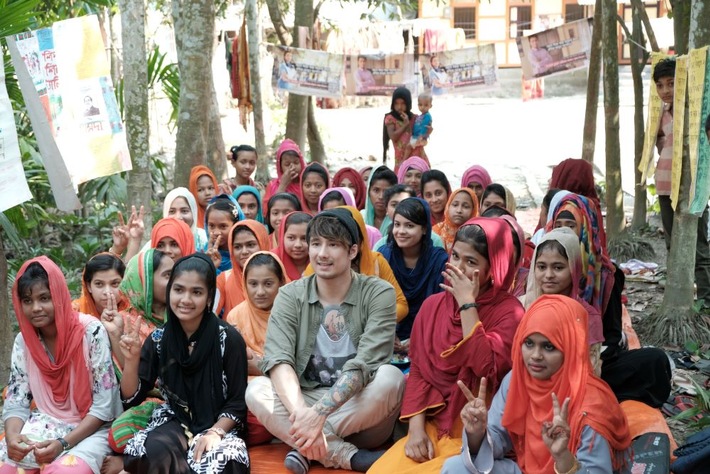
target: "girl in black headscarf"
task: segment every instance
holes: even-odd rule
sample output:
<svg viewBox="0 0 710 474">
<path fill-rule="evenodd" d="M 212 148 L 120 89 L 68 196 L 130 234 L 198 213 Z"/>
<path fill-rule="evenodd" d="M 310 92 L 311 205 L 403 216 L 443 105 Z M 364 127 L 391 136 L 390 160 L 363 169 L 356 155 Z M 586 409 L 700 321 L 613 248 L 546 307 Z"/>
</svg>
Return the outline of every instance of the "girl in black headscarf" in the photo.
<svg viewBox="0 0 710 474">
<path fill-rule="evenodd" d="M 244 397 L 247 381 L 246 345 L 237 331 L 228 324 L 218 319 L 211 310 L 216 294 L 216 270 L 209 258 L 203 254 L 195 254 L 176 261 L 167 289 L 169 303 L 165 327 L 154 331 L 140 349 L 138 334 L 140 323 L 127 328 L 120 344 L 126 362 L 120 389 L 125 406 L 139 405 L 157 381 L 165 403 L 155 410 L 146 429 L 137 433 L 125 448 L 124 469 L 131 473 L 248 473 L 249 461 L 245 443 L 246 406 Z"/>
<path fill-rule="evenodd" d="M 394 171 L 397 172 L 401 163 L 411 156 L 418 156 L 429 163 L 424 150 L 424 146 L 419 146 L 412 148 L 410 141 L 412 133 L 412 128 L 417 115 L 412 112 L 412 99 L 411 92 L 405 87 L 399 87 L 393 92 L 390 112 L 385 114 L 383 126 L 383 164 L 386 164 L 390 140 L 392 141 L 395 152 L 395 166 Z"/>
</svg>

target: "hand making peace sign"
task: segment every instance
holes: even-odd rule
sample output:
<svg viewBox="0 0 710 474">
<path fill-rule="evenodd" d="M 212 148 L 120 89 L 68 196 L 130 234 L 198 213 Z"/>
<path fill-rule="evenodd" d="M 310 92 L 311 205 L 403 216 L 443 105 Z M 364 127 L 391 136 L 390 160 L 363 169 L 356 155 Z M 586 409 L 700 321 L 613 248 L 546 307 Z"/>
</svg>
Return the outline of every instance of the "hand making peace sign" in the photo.
<svg viewBox="0 0 710 474">
<path fill-rule="evenodd" d="M 211 237 L 211 241 L 206 253 L 210 258 L 214 264 L 215 268 L 219 268 L 221 261 L 221 255 L 219 251 L 219 247 L 221 242 L 221 234 L 217 232 L 214 232 Z"/>
<path fill-rule="evenodd" d="M 542 425 L 542 437 L 545 444 L 553 457 L 557 458 L 567 450 L 570 437 L 571 428 L 568 423 L 568 406 L 571 398 L 565 398 L 561 408 L 556 393 L 552 392 L 553 413 L 553 417 L 552 421 L 545 421 Z"/>
<path fill-rule="evenodd" d="M 123 333 L 124 325 L 123 316 L 118 312 L 116 298 L 112 292 L 108 291 L 108 300 L 106 306 L 102 312 L 100 319 L 104 327 L 109 334 L 113 334 L 122 335 Z"/>
<path fill-rule="evenodd" d="M 141 349 L 140 330 L 142 323 L 142 318 L 138 317 L 132 325 L 129 321 L 126 329 L 127 331 L 122 336 L 119 344 L 123 355 L 126 362 L 137 360 L 140 356 Z"/>
<path fill-rule="evenodd" d="M 464 424 L 464 427 L 467 433 L 474 437 L 484 437 L 487 427 L 487 417 L 488 411 L 486 406 L 487 390 L 487 381 L 485 377 L 482 377 L 479 384 L 478 396 L 475 397 L 462 381 L 458 380 L 457 384 L 466 397 L 468 402 L 461 411 L 461 418 Z"/>
</svg>

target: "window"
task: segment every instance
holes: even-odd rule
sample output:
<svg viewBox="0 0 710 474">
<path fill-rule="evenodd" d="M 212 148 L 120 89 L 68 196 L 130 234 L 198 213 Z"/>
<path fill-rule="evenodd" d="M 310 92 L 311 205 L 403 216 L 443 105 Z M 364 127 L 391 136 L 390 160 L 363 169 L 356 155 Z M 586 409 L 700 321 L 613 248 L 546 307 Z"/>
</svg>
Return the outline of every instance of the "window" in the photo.
<svg viewBox="0 0 710 474">
<path fill-rule="evenodd" d="M 582 5 L 571 3 L 567 3 L 565 6 L 565 22 L 570 22 L 583 19 L 587 17 L 586 13 L 586 9 L 584 5 Z"/>
<path fill-rule="evenodd" d="M 514 6 L 509 8 L 509 37 L 512 38 L 523 36 L 523 32 L 532 28 L 531 21 L 532 23 L 532 7 L 528 5 L 529 6 Z"/>
<path fill-rule="evenodd" d="M 460 28 L 464 30 L 466 39 L 476 39 L 476 7 L 454 7 L 454 28 Z"/>
</svg>

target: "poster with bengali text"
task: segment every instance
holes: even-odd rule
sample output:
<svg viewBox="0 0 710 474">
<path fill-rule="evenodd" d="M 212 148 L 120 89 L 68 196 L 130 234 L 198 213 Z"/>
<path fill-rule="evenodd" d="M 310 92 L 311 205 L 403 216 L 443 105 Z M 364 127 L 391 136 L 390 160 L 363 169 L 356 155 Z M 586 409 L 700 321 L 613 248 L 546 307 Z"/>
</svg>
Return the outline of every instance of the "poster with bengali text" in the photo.
<svg viewBox="0 0 710 474">
<path fill-rule="evenodd" d="M 694 195 L 690 207 L 690 212 L 699 216 L 702 214 L 707 205 L 710 198 L 710 137 L 705 125 L 710 119 L 710 48 L 705 48 L 705 65 L 704 82 L 702 88 L 702 102 L 699 113 L 699 127 L 698 134 L 696 175 Z"/>
<path fill-rule="evenodd" d="M 592 34 L 591 19 L 584 19 L 567 23 L 558 27 L 546 30 L 527 36 L 518 37 L 516 41 L 521 61 L 523 77 L 526 80 L 554 75 L 588 67 L 591 50 L 591 38 Z"/>
<path fill-rule="evenodd" d="M 24 173 L 13 111 L 6 87 L 3 61 L 0 58 L 0 213 L 32 198 Z"/>
<path fill-rule="evenodd" d="M 391 96 L 395 89 L 399 87 L 406 87 L 416 96 L 419 79 L 415 74 L 416 64 L 413 54 L 396 54 L 374 53 L 372 54 L 361 54 L 345 56 L 345 95 L 372 96 Z"/>
<path fill-rule="evenodd" d="M 343 85 L 343 70 L 344 56 L 329 53 L 322 51 L 294 48 L 276 48 L 274 52 L 274 58 L 273 81 L 276 89 L 299 95 L 334 98 L 341 98 Z"/>
<path fill-rule="evenodd" d="M 462 95 L 495 89 L 499 87 L 498 70 L 494 43 L 474 47 L 422 55 L 419 57 L 420 71 L 424 87 L 423 91 L 430 93 L 434 96 L 449 95 Z"/>
<path fill-rule="evenodd" d="M 110 74 L 110 69 L 97 17 L 93 15 L 76 18 L 55 23 L 52 27 L 23 33 L 12 38 L 21 57 L 19 61 L 12 60 L 16 69 L 24 68 L 32 79 L 36 94 L 29 94 L 23 89 L 26 102 L 38 100 L 45 114 L 41 124 L 33 120 L 32 127 L 48 126 L 75 188 L 85 181 L 132 169 L 127 145 L 125 129 L 122 122 Z"/>
</svg>

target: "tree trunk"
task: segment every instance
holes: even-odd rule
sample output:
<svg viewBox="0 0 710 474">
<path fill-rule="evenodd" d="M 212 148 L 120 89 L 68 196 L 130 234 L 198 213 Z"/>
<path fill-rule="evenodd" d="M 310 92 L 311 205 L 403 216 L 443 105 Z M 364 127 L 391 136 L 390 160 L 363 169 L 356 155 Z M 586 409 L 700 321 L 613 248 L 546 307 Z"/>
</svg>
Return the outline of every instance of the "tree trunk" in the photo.
<svg viewBox="0 0 710 474">
<path fill-rule="evenodd" d="M 147 236 L 152 228 L 152 184 L 150 166 L 149 140 L 148 79 L 147 53 L 145 39 L 145 0 L 120 0 L 119 5 L 121 12 L 124 76 L 124 113 L 128 145 L 132 160 L 133 169 L 128 174 L 128 195 L 131 201 L 127 205 L 144 206 L 145 211 L 144 222 Z"/>
<path fill-rule="evenodd" d="M 320 163 L 326 166 L 326 153 L 318 127 L 315 116 L 315 103 L 312 97 L 309 97 L 308 106 L 307 129 L 307 134 L 308 142 L 311 154 L 311 161 Z"/>
<path fill-rule="evenodd" d="M 213 96 L 212 55 L 215 24 L 215 9 L 214 2 L 209 0 L 172 0 L 172 12 L 180 78 L 180 96 L 177 129 L 174 186 L 187 186 L 191 169 L 195 165 L 205 164 L 207 160 L 210 117 Z"/>
<path fill-rule="evenodd" d="M 210 81 L 211 91 L 207 139 L 206 145 L 207 147 L 207 165 L 215 174 L 220 182 L 226 176 L 227 171 L 226 166 L 226 148 L 223 135 L 219 105 L 213 79 Z"/>
<path fill-rule="evenodd" d="M 307 126 L 309 97 L 289 93 L 286 127 L 286 138 L 290 138 L 298 144 L 301 150 L 305 150 L 306 134 Z M 313 24 L 313 0 L 296 0 L 295 3 L 293 36 L 293 46 L 298 46 L 300 37 L 299 26 L 312 28 Z"/>
<path fill-rule="evenodd" d="M 642 23 L 646 32 L 652 51 L 657 52 L 659 51 L 658 43 L 657 42 L 654 31 L 650 23 L 650 20 L 646 11 L 644 4 L 642 0 L 631 0 L 631 4 L 635 11 L 635 14 L 639 16 Z"/>
<path fill-rule="evenodd" d="M 686 106 L 683 139 L 682 166 L 679 197 L 674 216 L 671 243 L 667 264 L 668 272 L 663 301 L 658 311 L 651 318 L 651 343 L 681 346 L 688 341 L 707 341 L 710 336 L 710 328 L 706 319 L 698 316 L 694 309 L 693 288 L 698 217 L 689 213 L 691 182 L 689 152 L 689 111 Z M 677 54 L 687 54 L 689 48 L 699 48 L 710 44 L 710 0 L 693 0 L 692 4 L 684 0 L 675 0 L 673 6 L 674 34 Z"/>
<path fill-rule="evenodd" d="M 9 378 L 11 355 L 14 338 L 12 319 L 9 310 L 9 304 L 8 271 L 8 265 L 5 253 L 3 238 L 3 231 L 0 227 L 0 295 L 3 295 L 0 299 L 0 379 L 3 386 Z"/>
<path fill-rule="evenodd" d="M 583 137 L 582 159 L 591 163 L 594 159 L 598 102 L 601 66 L 602 44 L 602 9 L 601 0 L 596 0 L 591 44 L 590 65 L 589 63 L 585 117 Z"/>
<path fill-rule="evenodd" d="M 603 0 L 602 12 L 603 20 L 603 71 L 604 93 L 604 106 L 606 141 L 605 145 L 606 165 L 606 197 L 607 215 L 606 224 L 607 234 L 611 240 L 619 235 L 625 230 L 625 222 L 621 184 L 620 153 L 619 124 L 619 83 L 618 60 L 617 25 L 617 7 L 616 0 Z"/>
<path fill-rule="evenodd" d="M 111 42 L 110 56 L 111 68 L 111 73 L 113 84 L 117 85 L 123 76 L 122 44 L 121 37 L 121 14 L 109 11 L 109 19 Z"/>
<path fill-rule="evenodd" d="M 646 183 L 641 183 L 642 173 L 639 168 L 642 157 L 645 133 L 644 116 L 644 99 L 642 73 L 649 56 L 643 49 L 644 41 L 640 14 L 637 9 L 637 5 L 635 2 L 632 6 L 632 31 L 630 36 L 633 42 L 630 46 L 631 56 L 631 66 L 634 94 L 634 173 L 635 185 L 633 219 L 631 225 L 632 229 L 639 229 L 646 226 L 647 196 Z"/>
<path fill-rule="evenodd" d="M 253 120 L 255 139 L 255 147 L 257 151 L 257 167 L 255 181 L 267 184 L 270 178 L 268 167 L 269 159 L 267 155 L 264 127 L 263 112 L 263 105 L 261 91 L 260 56 L 260 36 L 258 6 L 256 0 L 247 0 L 246 5 L 249 57 L 251 100 L 253 108 Z M 274 2 L 267 2 L 268 5 Z M 278 3 L 276 7 L 278 10 Z"/>
<path fill-rule="evenodd" d="M 266 0 L 266 4 L 268 9 L 269 15 L 281 45 L 291 45 L 293 41 L 293 37 L 285 26 L 279 2 L 278 0 Z"/>
</svg>

